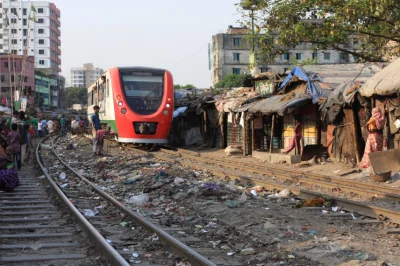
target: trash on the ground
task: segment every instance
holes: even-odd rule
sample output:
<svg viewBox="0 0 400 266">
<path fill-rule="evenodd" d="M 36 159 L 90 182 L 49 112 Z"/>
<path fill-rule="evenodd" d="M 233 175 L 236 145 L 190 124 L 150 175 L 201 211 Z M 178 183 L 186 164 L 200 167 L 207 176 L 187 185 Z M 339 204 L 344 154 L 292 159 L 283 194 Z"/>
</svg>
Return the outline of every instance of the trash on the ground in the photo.
<svg viewBox="0 0 400 266">
<path fill-rule="evenodd" d="M 270 210 L 270 208 L 266 207 L 265 210 Z"/>
<path fill-rule="evenodd" d="M 88 209 L 84 209 L 82 212 L 84 216 L 88 217 L 92 217 L 97 215 L 99 212 L 98 213 L 97 209 L 93 210 Z"/>
<path fill-rule="evenodd" d="M 59 187 L 63 188 L 66 188 L 68 185 L 68 183 L 64 183 L 66 184 L 63 184 Z"/>
<path fill-rule="evenodd" d="M 166 177 L 169 175 L 166 173 L 167 172 L 161 171 L 156 175 L 155 179 L 158 180 L 160 180 L 164 178 L 162 177 Z"/>
<path fill-rule="evenodd" d="M 267 223 L 264 223 L 264 229 L 267 230 L 276 228 L 276 226 L 269 222 L 265 222 Z"/>
<path fill-rule="evenodd" d="M 105 240 L 109 243 L 112 243 L 112 240 L 107 239 Z"/>
<path fill-rule="evenodd" d="M 66 175 L 63 171 L 59 176 L 59 179 L 62 181 L 66 179 Z"/>
<path fill-rule="evenodd" d="M 339 208 L 338 206 L 334 206 L 336 207 L 332 207 L 332 210 L 333 212 L 337 212 Z"/>
<path fill-rule="evenodd" d="M 247 201 L 247 197 L 246 192 L 243 192 L 239 199 L 239 202 L 243 204 L 244 203 Z"/>
<path fill-rule="evenodd" d="M 226 206 L 230 208 L 237 208 L 239 206 L 240 202 L 236 200 L 227 200 L 225 203 Z"/>
<path fill-rule="evenodd" d="M 313 230 L 308 230 L 304 232 L 305 234 L 316 235 L 317 235 L 317 231 Z"/>
<path fill-rule="evenodd" d="M 150 167 L 159 167 L 162 165 L 160 163 L 156 163 L 154 164 L 150 164 Z"/>
<path fill-rule="evenodd" d="M 184 179 L 179 177 L 175 177 L 174 182 L 174 184 L 178 185 L 186 181 Z"/>
<path fill-rule="evenodd" d="M 228 251 L 227 256 L 231 256 L 234 255 L 234 252 L 229 252 Z"/>
<path fill-rule="evenodd" d="M 290 192 L 291 193 L 289 189 L 285 189 L 283 190 L 278 194 L 283 197 L 287 197 L 290 196 Z"/>
<path fill-rule="evenodd" d="M 323 215 L 324 214 L 328 214 L 330 212 L 326 210 L 322 210 Z"/>
<path fill-rule="evenodd" d="M 40 179 L 42 179 L 47 178 L 43 175 L 38 177 Z"/>
<path fill-rule="evenodd" d="M 221 188 L 221 187 L 215 184 L 211 183 L 204 183 L 202 187 L 206 189 L 216 190 L 220 190 Z"/>
<path fill-rule="evenodd" d="M 352 212 L 351 215 L 353 219 L 353 220 L 357 220 L 357 219 Z"/>
<path fill-rule="evenodd" d="M 148 202 L 149 200 L 149 195 L 145 193 L 139 195 L 133 196 L 126 200 L 129 203 L 134 204 L 139 206 L 144 204 Z"/>
<path fill-rule="evenodd" d="M 257 194 L 256 190 L 251 190 L 250 193 L 254 196 L 255 196 L 256 198 Z"/>
<path fill-rule="evenodd" d="M 128 226 L 129 223 L 127 222 L 121 222 L 120 225 L 125 227 Z"/>
<path fill-rule="evenodd" d="M 354 255 L 354 258 L 358 260 L 368 260 L 369 256 L 367 253 L 358 253 Z"/>
<path fill-rule="evenodd" d="M 287 258 L 291 259 L 295 259 L 295 256 L 291 254 L 287 256 L 289 257 Z"/>
<path fill-rule="evenodd" d="M 139 256 L 139 254 L 137 253 L 132 253 L 132 257 L 138 258 Z"/>
<path fill-rule="evenodd" d="M 195 225 L 195 228 L 200 229 L 204 228 L 203 227 L 202 225 Z"/>
<path fill-rule="evenodd" d="M 245 248 L 247 249 L 242 249 L 240 253 L 243 255 L 251 255 L 256 253 L 256 251 L 252 248 Z"/>
</svg>

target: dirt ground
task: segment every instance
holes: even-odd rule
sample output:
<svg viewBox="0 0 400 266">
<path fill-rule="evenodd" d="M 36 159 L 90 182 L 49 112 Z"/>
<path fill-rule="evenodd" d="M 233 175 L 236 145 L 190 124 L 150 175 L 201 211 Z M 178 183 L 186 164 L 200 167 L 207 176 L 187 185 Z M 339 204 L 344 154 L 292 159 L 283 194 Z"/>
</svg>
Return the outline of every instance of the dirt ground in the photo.
<svg viewBox="0 0 400 266">
<path fill-rule="evenodd" d="M 190 246 L 197 249 L 212 248 L 226 260 L 233 259 L 245 265 L 400 265 L 400 236 L 396 234 L 387 234 L 388 224 L 381 223 L 359 224 L 366 217 L 356 216 L 356 220 L 351 216 L 333 212 L 329 206 L 324 209 L 325 213 L 319 209 L 293 208 L 298 200 L 294 198 L 270 197 L 275 192 L 267 191 L 252 192 L 253 188 L 241 183 L 222 181 L 212 176 L 212 170 L 204 166 L 204 171 L 198 171 L 182 166 L 179 162 L 167 163 L 157 160 L 151 152 L 123 150 L 118 147 L 106 149 L 107 156 L 99 157 L 92 155 L 90 142 L 77 136 L 64 141 L 58 151 L 63 153 L 66 160 L 103 189 L 146 217 L 153 222 L 165 227 L 182 228 L 180 232 L 171 231 L 174 236 L 192 236 L 200 238 L 205 241 Z M 69 143 L 76 144 L 74 150 L 64 151 Z M 222 156 L 217 152 L 209 152 L 210 155 Z M 140 203 L 139 197 L 143 200 L 144 193 L 147 199 Z M 238 160 L 251 160 L 251 158 L 238 158 Z"/>
</svg>

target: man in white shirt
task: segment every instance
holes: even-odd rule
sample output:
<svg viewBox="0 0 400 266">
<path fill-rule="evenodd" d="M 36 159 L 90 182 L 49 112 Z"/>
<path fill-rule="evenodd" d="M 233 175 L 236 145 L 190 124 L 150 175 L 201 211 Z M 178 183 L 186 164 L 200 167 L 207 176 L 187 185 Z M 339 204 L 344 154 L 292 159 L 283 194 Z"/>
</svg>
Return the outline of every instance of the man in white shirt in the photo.
<svg viewBox="0 0 400 266">
<path fill-rule="evenodd" d="M 47 123 L 48 131 L 49 129 L 49 134 L 52 134 L 54 131 L 54 122 L 51 120 L 50 119 Z"/>
</svg>

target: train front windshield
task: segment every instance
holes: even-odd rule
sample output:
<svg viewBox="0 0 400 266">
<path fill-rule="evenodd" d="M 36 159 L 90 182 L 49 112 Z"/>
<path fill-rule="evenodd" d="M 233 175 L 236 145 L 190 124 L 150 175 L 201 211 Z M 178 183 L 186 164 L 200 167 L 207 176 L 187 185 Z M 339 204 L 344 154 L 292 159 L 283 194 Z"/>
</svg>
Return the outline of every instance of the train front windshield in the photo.
<svg viewBox="0 0 400 266">
<path fill-rule="evenodd" d="M 129 106 L 135 113 L 145 115 L 150 115 L 156 112 L 159 108 L 161 104 L 164 92 L 164 73 L 138 72 L 131 72 L 122 72 L 121 75 L 123 88 L 125 95 L 126 100 Z"/>
</svg>

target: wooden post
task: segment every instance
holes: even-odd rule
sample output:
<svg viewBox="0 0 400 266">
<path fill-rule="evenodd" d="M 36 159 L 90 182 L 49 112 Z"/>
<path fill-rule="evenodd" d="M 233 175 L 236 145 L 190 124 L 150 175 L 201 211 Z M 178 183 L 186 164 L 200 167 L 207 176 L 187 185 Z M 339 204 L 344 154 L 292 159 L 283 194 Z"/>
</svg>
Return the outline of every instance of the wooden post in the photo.
<svg viewBox="0 0 400 266">
<path fill-rule="evenodd" d="M 244 123 L 243 122 L 242 133 L 242 151 L 244 157 L 246 155 L 246 151 L 247 135 L 247 127 L 246 116 L 246 112 L 242 112 L 243 121 Z"/>
<path fill-rule="evenodd" d="M 269 162 L 271 162 L 272 156 L 273 139 L 274 134 L 275 120 L 275 115 L 272 115 L 272 121 L 271 130 L 270 145 L 270 155 Z"/>
<path fill-rule="evenodd" d="M 357 164 L 361 162 L 359 151 L 360 152 L 358 137 L 356 125 L 357 125 L 356 121 L 357 115 L 356 117 L 356 112 L 354 110 L 354 106 L 351 110 L 353 115 L 353 123 L 352 127 L 353 135 L 353 140 L 355 147 L 355 152 L 357 163 Z"/>
<path fill-rule="evenodd" d="M 221 112 L 222 120 L 222 122 L 220 126 L 221 134 L 221 146 L 223 149 L 226 148 L 225 145 L 224 127 L 225 121 L 225 113 L 223 112 Z"/>
<path fill-rule="evenodd" d="M 256 150 L 255 149 L 255 136 L 254 121 L 254 117 L 253 115 L 251 122 L 251 126 L 252 134 L 251 139 L 252 137 L 251 141 L 252 145 L 252 151 Z"/>
</svg>

